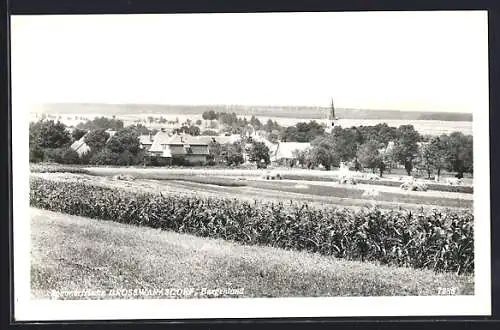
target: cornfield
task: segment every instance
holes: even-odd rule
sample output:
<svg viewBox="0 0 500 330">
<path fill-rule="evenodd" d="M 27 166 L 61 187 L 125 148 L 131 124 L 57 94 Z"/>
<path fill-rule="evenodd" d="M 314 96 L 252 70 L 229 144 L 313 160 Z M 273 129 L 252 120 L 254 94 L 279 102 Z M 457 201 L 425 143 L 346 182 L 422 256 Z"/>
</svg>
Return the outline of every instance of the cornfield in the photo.
<svg viewBox="0 0 500 330">
<path fill-rule="evenodd" d="M 30 206 L 76 215 L 171 230 L 182 233 L 189 233 L 204 237 L 219 238 L 251 245 L 264 245 L 288 249 L 303 250 L 346 259 L 377 262 L 388 265 L 429 269 L 439 272 L 474 273 L 473 214 L 469 211 L 452 212 L 436 211 L 414 213 L 402 210 L 384 211 L 375 208 L 359 210 L 328 208 L 314 208 L 304 204 L 291 203 L 250 202 L 234 199 L 171 195 L 142 192 L 131 192 L 116 188 L 103 187 L 83 182 L 61 182 L 31 177 Z"/>
</svg>

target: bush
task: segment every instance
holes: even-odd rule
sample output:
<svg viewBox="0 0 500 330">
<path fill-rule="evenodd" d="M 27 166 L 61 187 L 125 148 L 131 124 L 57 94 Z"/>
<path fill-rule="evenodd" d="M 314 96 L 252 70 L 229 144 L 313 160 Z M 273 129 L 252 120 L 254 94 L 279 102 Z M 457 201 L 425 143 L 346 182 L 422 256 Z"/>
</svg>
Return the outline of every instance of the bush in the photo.
<svg viewBox="0 0 500 330">
<path fill-rule="evenodd" d="M 30 146 L 29 155 L 29 161 L 33 163 L 35 163 L 42 162 L 44 159 L 44 153 L 43 149 L 40 148 L 35 145 L 36 146 Z"/>
<path fill-rule="evenodd" d="M 304 204 L 265 203 L 194 196 L 167 195 L 139 192 L 132 192 L 115 188 L 108 188 L 81 182 L 61 182 L 31 177 L 30 205 L 37 207 L 70 214 L 195 234 L 204 237 L 220 238 L 250 244 L 268 245 L 288 249 L 304 250 L 351 260 L 377 261 L 383 264 L 464 273 L 472 273 L 474 269 L 473 214 L 467 211 L 457 212 L 444 212 L 438 211 L 414 213 L 403 211 L 393 211 L 383 212 L 377 208 L 355 211 L 350 209 L 314 208 Z"/>
<path fill-rule="evenodd" d="M 80 158 L 78 153 L 74 150 L 70 148 L 67 148 L 64 152 L 63 150 L 62 159 L 62 163 L 65 164 L 79 164 L 80 162 Z"/>
<path fill-rule="evenodd" d="M 65 149 L 63 148 L 48 148 L 44 150 L 44 161 L 47 162 L 53 162 L 63 164 L 63 161 Z"/>
<path fill-rule="evenodd" d="M 167 158 L 156 156 L 148 156 L 145 158 L 145 162 L 146 166 L 167 166 L 171 164 L 170 160 Z"/>
<path fill-rule="evenodd" d="M 115 165 L 119 163 L 120 154 L 114 153 L 110 151 L 106 148 L 105 148 L 100 151 L 92 155 L 90 159 L 90 164 L 95 165 Z"/>
</svg>

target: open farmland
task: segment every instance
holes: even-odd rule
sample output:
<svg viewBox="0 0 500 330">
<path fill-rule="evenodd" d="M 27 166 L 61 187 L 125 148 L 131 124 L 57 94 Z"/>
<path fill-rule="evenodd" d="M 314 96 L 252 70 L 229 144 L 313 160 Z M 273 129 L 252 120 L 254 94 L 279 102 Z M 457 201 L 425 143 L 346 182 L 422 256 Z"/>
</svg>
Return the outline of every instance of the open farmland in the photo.
<svg viewBox="0 0 500 330">
<path fill-rule="evenodd" d="M 36 297 L 44 297 L 51 291 L 126 289 L 154 289 L 165 283 L 170 287 L 219 287 L 226 283 L 246 289 L 242 297 L 385 295 L 433 295 L 437 287 L 447 283 L 461 294 L 474 294 L 473 274 L 474 268 L 472 194 L 443 191 L 402 191 L 397 187 L 362 184 L 351 186 L 330 181 L 262 180 L 262 170 L 208 170 L 202 175 L 195 169 L 164 169 L 59 167 L 31 168 L 30 206 L 46 210 L 33 209 L 32 294 Z M 118 179 L 116 174 L 129 174 L 136 178 Z"/>
<path fill-rule="evenodd" d="M 225 198 L 218 196 L 204 196 L 184 194 L 140 191 L 137 187 L 130 186 L 126 189 L 116 186 L 110 186 L 90 180 L 68 180 L 63 176 L 56 180 L 37 175 L 31 178 L 30 205 L 60 212 L 146 226 L 196 234 L 205 237 L 222 238 L 252 245 L 259 244 L 310 251 L 352 259 L 371 260 L 402 266 L 469 272 L 473 270 L 473 251 L 472 236 L 473 214 L 466 210 L 426 210 L 414 211 L 401 209 L 383 211 L 378 208 L 363 208 L 356 211 L 347 208 L 323 207 L 311 206 L 307 203 L 299 202 L 289 204 L 255 200 L 251 202 L 234 198 Z"/>
<path fill-rule="evenodd" d="M 109 222 L 31 208 L 32 264 L 31 274 L 33 298 L 49 298 L 53 289 L 62 294 L 69 291 L 88 290 L 107 292 L 113 289 L 137 290 L 136 289 L 150 290 L 169 288 L 217 288 L 221 287 L 244 288 L 242 294 L 229 297 L 356 296 L 436 295 L 438 286 L 457 287 L 457 293 L 463 295 L 474 294 L 474 284 L 472 276 L 384 266 L 368 262 L 347 261 L 305 252 L 290 251 L 269 247 L 245 246 L 219 239 L 200 238 L 191 235 L 160 231 L 149 228 Z M 89 299 L 164 298 L 178 298 L 178 294 L 169 296 L 164 290 L 163 295 L 153 296 L 142 294 L 138 296 L 106 295 L 85 297 Z M 180 298 L 218 297 L 223 295 L 200 295 L 199 290 L 192 295 L 187 295 Z M 59 299 L 83 299 L 75 296 L 63 296 Z"/>
<path fill-rule="evenodd" d="M 396 187 L 375 187 L 368 185 L 349 186 L 331 182 L 313 182 L 286 180 L 278 180 L 270 181 L 258 179 L 258 177 L 240 178 L 221 176 L 179 175 L 163 175 L 160 180 L 152 179 L 137 179 L 133 181 L 125 181 L 115 180 L 110 176 L 95 176 L 83 174 L 55 173 L 33 173 L 34 176 L 70 181 L 78 180 L 110 187 L 124 187 L 132 190 L 139 189 L 149 191 L 211 197 L 222 197 L 250 201 L 256 200 L 292 203 L 309 203 L 320 206 L 324 205 L 350 207 L 356 208 L 377 205 L 382 208 L 391 209 L 397 209 L 401 208 L 417 210 L 423 208 L 430 208 L 472 209 L 473 203 L 473 194 L 432 191 L 424 192 L 404 191 Z M 371 195 L 366 192 L 376 189 L 376 195 Z"/>
</svg>

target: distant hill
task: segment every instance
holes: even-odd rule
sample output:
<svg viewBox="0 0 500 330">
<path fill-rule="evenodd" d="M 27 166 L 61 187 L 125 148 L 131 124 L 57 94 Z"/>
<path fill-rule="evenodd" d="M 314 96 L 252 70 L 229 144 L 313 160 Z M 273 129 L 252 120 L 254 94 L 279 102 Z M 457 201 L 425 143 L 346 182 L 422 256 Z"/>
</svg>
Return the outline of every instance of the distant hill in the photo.
<svg viewBox="0 0 500 330">
<path fill-rule="evenodd" d="M 55 113 L 72 114 L 100 114 L 115 115 L 138 114 L 173 115 L 200 115 L 205 111 L 212 110 L 219 112 L 233 112 L 240 116 L 251 116 L 301 118 L 308 119 L 318 119 L 325 118 L 325 114 L 328 109 L 327 107 L 287 106 L 254 106 L 232 105 L 170 105 L 148 104 L 111 104 L 89 103 L 51 103 L 40 105 L 37 110 L 41 112 L 55 114 Z M 468 113 L 457 113 L 406 111 L 336 108 L 336 116 L 346 119 L 372 119 L 429 120 L 452 121 L 472 121 L 472 114 Z"/>
</svg>

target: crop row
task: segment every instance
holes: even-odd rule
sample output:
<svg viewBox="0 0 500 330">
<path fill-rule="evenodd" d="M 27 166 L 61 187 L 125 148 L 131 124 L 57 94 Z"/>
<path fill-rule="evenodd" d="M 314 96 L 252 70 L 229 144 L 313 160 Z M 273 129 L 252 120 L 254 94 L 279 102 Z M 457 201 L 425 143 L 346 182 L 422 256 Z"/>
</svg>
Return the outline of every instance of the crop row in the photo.
<svg viewBox="0 0 500 330">
<path fill-rule="evenodd" d="M 141 192 L 131 192 L 116 188 L 106 188 L 82 182 L 61 182 L 31 177 L 30 206 L 76 215 L 189 233 L 204 237 L 221 238 L 246 244 L 265 245 L 288 249 L 304 250 L 346 259 L 379 262 L 383 264 L 472 274 L 474 267 L 473 231 L 473 214 L 467 211 L 455 212 L 434 211 L 413 213 L 402 210 L 385 212 L 375 208 L 356 211 L 348 209 L 326 208 L 313 208 L 306 204 L 250 202 L 233 199 L 170 195 Z"/>
</svg>

